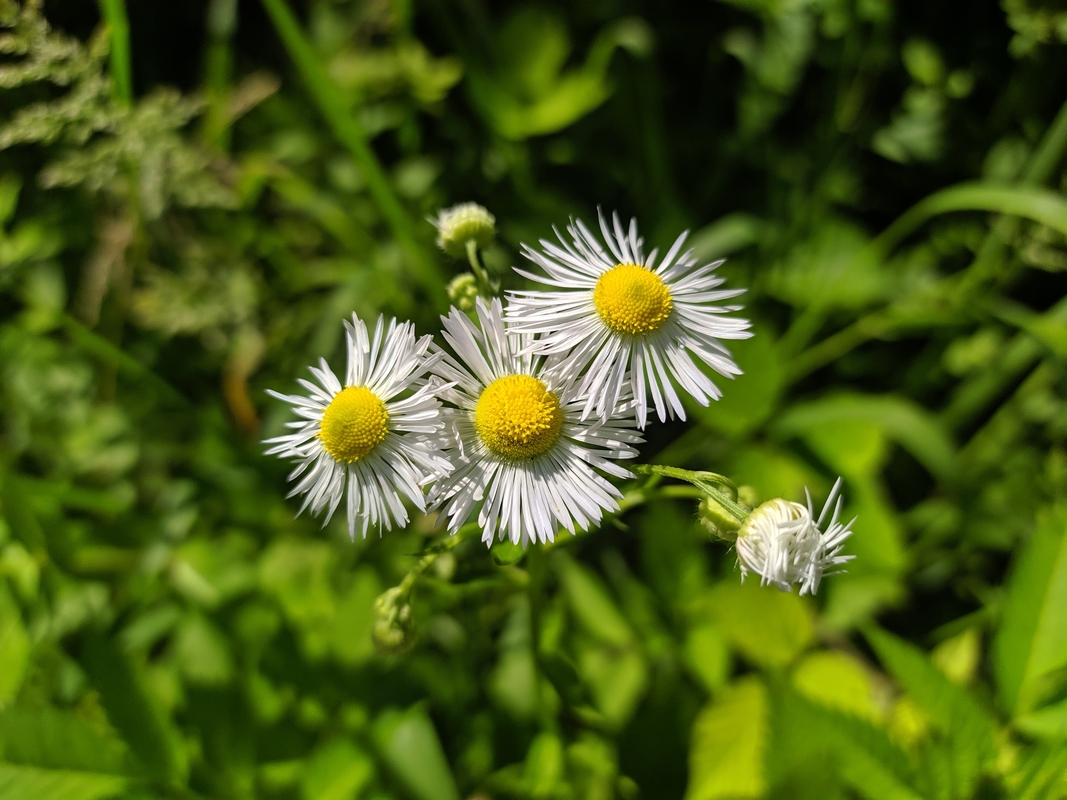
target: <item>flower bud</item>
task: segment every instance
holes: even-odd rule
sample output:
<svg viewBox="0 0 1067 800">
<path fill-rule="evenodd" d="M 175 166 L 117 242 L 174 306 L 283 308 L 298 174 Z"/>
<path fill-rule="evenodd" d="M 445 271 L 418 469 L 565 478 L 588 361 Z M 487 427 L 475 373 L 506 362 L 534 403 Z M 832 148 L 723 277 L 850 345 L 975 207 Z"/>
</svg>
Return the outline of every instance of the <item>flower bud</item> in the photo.
<svg viewBox="0 0 1067 800">
<path fill-rule="evenodd" d="M 377 598 L 374 605 L 374 610 L 377 618 L 372 629 L 372 639 L 376 647 L 384 653 L 397 654 L 406 651 L 415 641 L 415 631 L 410 606 L 406 601 L 402 602 L 404 591 L 398 586 L 389 589 Z"/>
<path fill-rule="evenodd" d="M 458 275 L 450 281 L 447 287 L 447 292 L 450 303 L 462 311 L 469 312 L 473 310 L 478 293 L 477 279 L 472 273 L 466 272 Z"/>
<path fill-rule="evenodd" d="M 495 237 L 495 217 L 484 207 L 475 203 L 463 203 L 440 211 L 436 218 L 431 218 L 430 222 L 438 229 L 437 243 L 446 253 L 455 258 L 466 258 L 467 244 L 472 241 L 478 249 L 483 249 L 492 243 Z"/>
<path fill-rule="evenodd" d="M 773 584 L 783 591 L 791 591 L 793 584 L 800 584 L 800 594 L 815 593 L 828 569 L 845 563 L 854 557 L 840 555 L 844 542 L 851 534 L 852 521 L 842 526 L 838 518 L 842 503 L 839 493 L 841 482 L 839 478 L 818 519 L 814 518 L 810 495 L 807 506 L 779 498 L 762 504 L 751 513 L 737 532 L 736 549 L 743 580 L 750 571 L 761 576 L 761 585 Z M 833 512 L 824 532 L 822 528 L 828 511 L 833 506 Z"/>
</svg>

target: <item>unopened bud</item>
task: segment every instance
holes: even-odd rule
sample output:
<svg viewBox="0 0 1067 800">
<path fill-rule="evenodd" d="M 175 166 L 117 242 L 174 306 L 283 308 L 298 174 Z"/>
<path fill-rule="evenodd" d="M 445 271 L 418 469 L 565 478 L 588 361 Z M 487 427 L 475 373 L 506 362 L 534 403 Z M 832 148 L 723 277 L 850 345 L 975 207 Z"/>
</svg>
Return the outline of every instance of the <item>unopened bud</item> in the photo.
<svg viewBox="0 0 1067 800">
<path fill-rule="evenodd" d="M 473 311 L 478 293 L 477 279 L 472 273 L 462 273 L 451 280 L 447 287 L 448 298 L 452 305 L 465 312 Z"/>
<path fill-rule="evenodd" d="M 406 602 L 401 602 L 403 593 L 401 587 L 392 587 L 377 598 L 374 605 L 376 619 L 372 631 L 372 639 L 376 647 L 382 652 L 396 654 L 405 651 L 414 643 L 415 634 L 410 605 Z"/>
<path fill-rule="evenodd" d="M 477 249 L 484 249 L 492 243 L 495 237 L 495 217 L 484 207 L 475 203 L 463 203 L 440 211 L 435 219 L 431 217 L 430 221 L 437 229 L 439 234 L 437 243 L 446 253 L 455 258 L 466 258 L 467 243 L 473 241 Z"/>
</svg>

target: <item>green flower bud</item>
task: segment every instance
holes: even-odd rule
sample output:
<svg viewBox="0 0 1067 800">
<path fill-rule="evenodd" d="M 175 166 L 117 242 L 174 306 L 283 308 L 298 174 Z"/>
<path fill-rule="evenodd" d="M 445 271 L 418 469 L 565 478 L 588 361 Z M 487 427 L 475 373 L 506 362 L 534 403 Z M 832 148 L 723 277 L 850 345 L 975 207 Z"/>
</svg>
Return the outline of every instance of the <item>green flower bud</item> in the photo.
<svg viewBox="0 0 1067 800">
<path fill-rule="evenodd" d="M 729 541 L 735 540 L 741 524 L 734 515 L 729 512 L 716 500 L 708 495 L 704 495 L 698 506 L 698 518 L 702 525 L 715 537 Z"/>
<path fill-rule="evenodd" d="M 403 653 L 415 642 L 415 630 L 410 605 L 406 602 L 401 602 L 404 598 L 404 591 L 398 586 L 389 589 L 377 598 L 374 605 L 374 610 L 377 618 L 372 629 L 372 639 L 376 647 L 383 652 L 393 654 Z"/>
<path fill-rule="evenodd" d="M 440 211 L 436 218 L 430 218 L 430 222 L 438 229 L 437 243 L 446 253 L 455 258 L 466 258 L 467 243 L 473 241 L 477 249 L 483 249 L 492 243 L 495 237 L 495 217 L 483 207 L 475 203 L 464 203 Z"/>
<path fill-rule="evenodd" d="M 475 308 L 475 301 L 479 294 L 476 277 L 470 272 L 458 274 L 447 286 L 447 293 L 451 304 L 467 313 Z"/>
</svg>

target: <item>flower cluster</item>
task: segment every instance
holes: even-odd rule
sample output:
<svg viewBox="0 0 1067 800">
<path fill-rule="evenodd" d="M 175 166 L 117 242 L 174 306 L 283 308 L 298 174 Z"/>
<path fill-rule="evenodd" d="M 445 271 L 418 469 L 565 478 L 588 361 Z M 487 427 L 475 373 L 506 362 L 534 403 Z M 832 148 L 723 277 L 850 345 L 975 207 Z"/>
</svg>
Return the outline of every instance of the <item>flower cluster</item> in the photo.
<svg viewBox="0 0 1067 800">
<path fill-rule="evenodd" d="M 442 318 L 443 349 L 429 336 L 417 338 L 412 324 L 379 317 L 372 333 L 356 315 L 346 324 L 348 363 L 343 383 L 323 360 L 311 370 L 316 382 L 300 380 L 308 395 L 271 394 L 292 406 L 299 419 L 288 424 L 292 432 L 268 441 L 270 453 L 295 459 L 293 495 L 304 495 L 302 508 L 330 519 L 345 496 L 349 533 L 408 523 L 405 498 L 421 511 L 437 511 L 453 534 L 475 515 L 485 543 L 505 538 L 522 545 L 552 541 L 558 529 L 591 528 L 619 506 L 620 490 L 608 479 L 632 476 L 619 462 L 636 456 L 649 417 L 685 419 L 684 395 L 705 406 L 722 395 L 709 373 L 731 378 L 740 372 L 723 341 L 750 337 L 748 320 L 731 315 L 742 307 L 724 303 L 744 291 L 722 289 L 716 262 L 700 265 L 681 234 L 661 260 L 656 249 L 646 254 L 634 220 L 625 229 L 617 215 L 599 217 L 601 240 L 579 220 L 536 250 L 524 245 L 523 254 L 539 271 L 515 271 L 550 288 L 510 292 L 506 304 L 478 293 L 494 286 L 481 268 L 476 252 L 492 242 L 494 218 L 482 207 L 464 203 L 433 218 L 443 250 L 459 258 L 466 253 L 478 278 L 454 293 L 462 300 Z M 768 504 L 755 510 L 736 540 L 743 572 L 750 569 L 779 585 L 801 582 L 803 590 L 815 591 L 823 569 L 802 562 L 802 553 L 835 565 L 848 525 L 836 532 L 837 511 L 825 542 L 816 524 L 787 504 L 778 512 Z M 793 545 L 775 544 L 770 528 L 791 531 Z"/>
</svg>

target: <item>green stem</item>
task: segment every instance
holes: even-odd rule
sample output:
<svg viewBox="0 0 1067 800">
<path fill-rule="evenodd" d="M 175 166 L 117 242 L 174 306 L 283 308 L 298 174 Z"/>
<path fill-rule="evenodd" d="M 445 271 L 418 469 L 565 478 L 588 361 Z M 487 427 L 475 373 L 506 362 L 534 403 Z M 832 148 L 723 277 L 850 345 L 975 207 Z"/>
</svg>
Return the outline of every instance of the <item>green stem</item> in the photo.
<svg viewBox="0 0 1067 800">
<path fill-rule="evenodd" d="M 228 105 L 230 97 L 233 67 L 232 47 L 231 43 L 237 20 L 237 0 L 211 0 L 207 14 L 207 28 L 209 41 L 205 58 L 205 83 L 207 107 L 202 123 L 202 134 L 205 141 L 226 151 L 230 149 L 231 132 Z"/>
<path fill-rule="evenodd" d="M 493 297 L 496 293 L 496 289 L 490 280 L 486 271 L 482 266 L 478 257 L 477 246 L 476 242 L 472 239 L 468 239 L 466 243 L 466 248 L 467 256 L 473 272 L 479 285 L 479 293 L 486 297 Z"/>
<path fill-rule="evenodd" d="M 398 585 L 400 596 L 406 599 L 409 595 L 418 579 L 436 560 L 441 555 L 452 550 L 475 533 L 480 533 L 481 529 L 477 523 L 471 523 L 461 527 L 455 534 L 445 537 L 422 551 L 422 556 L 410 569 Z"/>
<path fill-rule="evenodd" d="M 632 468 L 635 473 L 653 475 L 660 475 L 686 481 L 698 489 L 701 496 L 706 496 L 715 501 L 727 513 L 735 518 L 739 526 L 747 517 L 750 511 L 738 502 L 738 491 L 734 483 L 724 476 L 716 473 L 704 471 L 693 471 L 662 465 L 639 464 Z"/>
<path fill-rule="evenodd" d="M 362 171 L 369 191 L 402 248 L 412 263 L 427 292 L 442 309 L 447 305 L 444 275 L 418 242 L 412 221 L 396 196 L 355 115 L 350 111 L 348 100 L 329 76 L 285 0 L 261 0 L 286 48 L 307 85 L 320 111 L 336 137 L 348 150 Z"/>
<path fill-rule="evenodd" d="M 102 15 L 107 25 L 109 35 L 111 74 L 114 94 L 121 104 L 128 107 L 132 104 L 132 72 L 130 50 L 129 23 L 124 0 L 100 0 Z"/>
<path fill-rule="evenodd" d="M 1061 107 L 1055 118 L 1039 144 L 1022 178 L 1022 182 L 1028 184 L 1044 184 L 1050 179 L 1056 167 L 1061 160 L 1067 147 L 1067 101 Z"/>
</svg>

